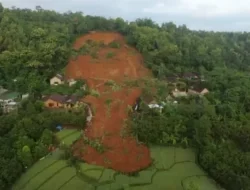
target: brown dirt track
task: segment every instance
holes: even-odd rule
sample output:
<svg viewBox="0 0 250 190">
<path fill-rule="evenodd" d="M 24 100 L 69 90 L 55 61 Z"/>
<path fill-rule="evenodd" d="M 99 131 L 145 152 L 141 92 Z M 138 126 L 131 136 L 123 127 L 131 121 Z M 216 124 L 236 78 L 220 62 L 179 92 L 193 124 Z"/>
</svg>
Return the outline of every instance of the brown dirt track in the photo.
<svg viewBox="0 0 250 190">
<path fill-rule="evenodd" d="M 106 45 L 116 39 L 122 46 L 118 49 L 106 47 L 98 50 L 98 59 L 94 60 L 91 56 L 79 56 L 75 61 L 71 60 L 66 69 L 66 74 L 67 78 L 82 78 L 86 80 L 90 88 L 98 90 L 100 94 L 99 98 L 88 96 L 84 98 L 84 101 L 90 103 L 95 112 L 91 125 L 86 129 L 85 134 L 89 139 L 100 138 L 103 145 L 108 149 L 102 154 L 101 154 L 91 147 L 83 144 L 82 140 L 79 140 L 74 146 L 75 154 L 87 162 L 92 164 L 101 165 L 107 167 L 126 173 L 134 172 L 143 169 L 150 165 L 151 161 L 150 154 L 148 148 L 143 145 L 139 145 L 133 137 L 126 137 L 122 136 L 124 122 L 128 117 L 127 111 L 128 105 L 132 106 L 135 102 L 136 98 L 140 96 L 141 90 L 137 88 L 131 88 L 123 87 L 118 91 L 113 91 L 109 88 L 105 87 L 104 83 L 108 80 L 112 80 L 121 86 L 126 79 L 135 79 L 151 75 L 145 67 L 144 69 L 142 56 L 133 48 L 126 45 L 124 37 L 117 33 L 110 33 L 97 32 L 85 35 L 76 40 L 73 48 L 79 49 L 85 41 L 89 39 L 96 41 L 103 41 Z M 112 99 L 112 101 L 109 114 L 105 101 L 108 99 Z M 106 58 L 106 54 L 111 51 L 116 55 L 110 59 Z M 84 152 L 80 151 L 84 146 Z"/>
</svg>

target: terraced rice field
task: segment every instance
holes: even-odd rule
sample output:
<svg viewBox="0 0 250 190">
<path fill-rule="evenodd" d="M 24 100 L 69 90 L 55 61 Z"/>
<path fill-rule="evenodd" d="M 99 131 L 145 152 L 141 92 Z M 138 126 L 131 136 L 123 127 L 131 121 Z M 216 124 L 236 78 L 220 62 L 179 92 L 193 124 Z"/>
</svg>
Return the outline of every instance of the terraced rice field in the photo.
<svg viewBox="0 0 250 190">
<path fill-rule="evenodd" d="M 80 137 L 81 133 L 82 132 L 76 129 L 63 129 L 63 130 L 57 133 L 57 138 L 58 138 L 60 142 L 62 142 L 67 145 L 70 145 L 76 140 Z"/>
<path fill-rule="evenodd" d="M 150 147 L 151 155 L 154 160 L 152 166 L 140 172 L 135 176 L 130 176 L 124 175 L 111 169 L 107 169 L 100 166 L 91 165 L 84 163 L 80 163 L 80 171 L 76 171 L 74 167 L 67 166 L 65 161 L 59 159 L 60 151 L 58 151 L 38 162 L 24 174 L 14 186 L 12 190 L 48 190 L 52 188 L 56 190 L 118 190 L 127 188 L 134 190 L 187 190 L 187 186 L 193 181 L 202 190 L 221 190 L 214 181 L 210 179 L 207 175 L 196 163 L 195 152 L 191 149 L 186 149 L 170 147 Z M 68 138 L 77 134 L 71 131 L 67 131 L 72 135 L 64 135 L 68 132 L 62 131 L 57 135 L 59 136 Z"/>
</svg>

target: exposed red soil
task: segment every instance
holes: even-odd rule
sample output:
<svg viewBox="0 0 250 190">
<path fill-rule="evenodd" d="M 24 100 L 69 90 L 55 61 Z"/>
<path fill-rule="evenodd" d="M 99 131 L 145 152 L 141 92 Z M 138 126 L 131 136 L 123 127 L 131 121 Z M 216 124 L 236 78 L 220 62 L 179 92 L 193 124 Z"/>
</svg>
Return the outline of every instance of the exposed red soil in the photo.
<svg viewBox="0 0 250 190">
<path fill-rule="evenodd" d="M 143 60 L 141 55 L 133 48 L 126 45 L 123 36 L 117 33 L 109 33 L 97 32 L 82 36 L 75 42 L 74 47 L 77 49 L 81 47 L 86 40 L 90 39 L 96 41 L 103 41 L 106 45 L 116 39 L 121 45 L 120 49 L 115 49 L 107 47 L 98 50 L 98 59 L 94 59 L 90 56 L 78 56 L 77 60 L 71 60 L 66 69 L 66 74 L 67 78 L 82 78 L 86 80 L 90 88 L 98 90 L 100 94 L 99 98 L 88 96 L 84 98 L 84 101 L 91 104 L 93 110 L 95 110 L 94 117 L 90 126 L 86 129 L 85 134 L 89 139 L 100 138 L 103 145 L 108 149 L 102 154 L 91 147 L 83 144 L 82 139 L 75 143 L 73 148 L 75 154 L 90 164 L 94 164 L 112 168 L 112 169 L 127 173 L 138 171 L 149 166 L 151 162 L 150 153 L 148 149 L 145 145 L 138 144 L 133 137 L 124 137 L 123 134 L 124 123 L 128 116 L 128 105 L 132 106 L 135 102 L 136 98 L 140 96 L 141 92 L 140 88 L 131 88 L 123 87 L 118 91 L 113 91 L 105 86 L 104 83 L 108 80 L 112 80 L 121 85 L 125 80 L 132 79 L 137 79 L 151 74 L 148 71 L 143 65 Z M 110 59 L 106 58 L 106 54 L 111 51 L 116 55 Z M 105 103 L 107 99 L 111 99 L 112 101 L 109 112 L 107 104 Z M 84 147 L 84 151 L 80 150 Z"/>
</svg>

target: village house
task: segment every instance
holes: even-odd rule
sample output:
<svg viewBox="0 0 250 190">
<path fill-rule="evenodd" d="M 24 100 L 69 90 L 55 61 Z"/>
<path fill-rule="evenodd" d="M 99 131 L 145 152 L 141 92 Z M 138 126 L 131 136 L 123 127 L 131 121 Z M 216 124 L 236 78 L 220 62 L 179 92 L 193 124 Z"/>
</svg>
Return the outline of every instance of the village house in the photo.
<svg viewBox="0 0 250 190">
<path fill-rule="evenodd" d="M 172 83 L 176 83 L 178 81 L 179 77 L 178 75 L 174 74 L 170 74 L 166 76 L 165 79 L 167 82 Z"/>
<path fill-rule="evenodd" d="M 201 79 L 200 78 L 200 74 L 195 72 L 186 72 L 182 74 L 182 78 L 189 80 Z"/>
<path fill-rule="evenodd" d="M 166 103 L 165 102 L 161 102 L 160 104 L 155 101 L 152 97 L 148 97 L 144 99 L 145 103 L 147 104 L 150 109 L 157 109 L 161 112 L 165 104 L 166 106 Z M 138 111 L 139 113 L 140 109 L 140 105 L 142 100 L 140 96 L 139 98 L 137 98 L 135 103 L 132 108 L 133 108 L 134 111 Z"/>
<path fill-rule="evenodd" d="M 20 95 L 16 92 L 11 92 L 7 90 L 3 89 L 5 90 L 2 89 L 1 91 L 0 98 L 0 105 L 3 110 L 4 113 L 8 113 L 17 109 L 18 104 L 17 100 L 19 96 Z"/>
<path fill-rule="evenodd" d="M 175 100 L 175 97 L 171 94 L 169 94 L 166 98 L 166 102 L 169 103 L 178 104 L 178 101 Z"/>
<path fill-rule="evenodd" d="M 188 95 L 186 91 L 181 91 L 176 88 L 172 91 L 172 96 L 176 98 L 179 97 L 186 97 Z"/>
<path fill-rule="evenodd" d="M 56 75 L 50 79 L 50 85 L 55 85 L 64 84 L 64 76 L 60 74 L 58 74 Z"/>
<path fill-rule="evenodd" d="M 166 104 L 165 102 L 158 103 L 154 100 L 152 101 L 148 104 L 148 107 L 151 109 L 156 109 L 160 111 L 158 112 L 162 112 L 162 110 Z"/>
<path fill-rule="evenodd" d="M 74 95 L 67 95 L 53 94 L 51 95 L 43 98 L 43 99 L 45 107 L 52 108 L 77 108 L 80 104 L 80 98 L 78 96 Z"/>
<path fill-rule="evenodd" d="M 68 82 L 69 86 L 71 86 L 75 84 L 76 84 L 77 81 L 73 79 L 70 79 L 66 82 Z"/>
<path fill-rule="evenodd" d="M 188 94 L 191 95 L 200 95 L 202 96 L 210 92 L 209 91 L 207 88 L 206 88 L 200 83 L 198 84 L 196 84 L 192 86 L 188 89 Z"/>
</svg>

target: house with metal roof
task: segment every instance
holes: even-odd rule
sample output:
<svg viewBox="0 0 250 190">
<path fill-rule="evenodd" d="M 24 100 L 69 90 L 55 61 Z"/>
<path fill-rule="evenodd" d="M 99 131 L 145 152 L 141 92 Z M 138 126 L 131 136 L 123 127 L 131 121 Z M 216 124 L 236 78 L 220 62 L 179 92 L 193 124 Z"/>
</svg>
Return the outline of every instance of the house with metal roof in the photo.
<svg viewBox="0 0 250 190">
<path fill-rule="evenodd" d="M 193 85 L 188 89 L 188 94 L 191 95 L 201 95 L 201 96 L 206 94 L 210 92 L 209 91 L 205 86 L 203 83 L 197 83 Z"/>
<path fill-rule="evenodd" d="M 45 105 L 45 107 L 52 108 L 74 108 L 79 106 L 80 104 L 80 97 L 79 97 L 75 95 L 67 95 L 54 94 L 47 96 L 43 98 L 43 99 Z"/>
<path fill-rule="evenodd" d="M 17 109 L 18 104 L 17 100 L 19 96 L 19 93 L 15 92 L 10 92 L 12 91 L 5 90 L 4 92 L 0 94 L 0 105 L 3 110 L 4 113 L 8 113 Z"/>
</svg>

